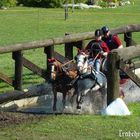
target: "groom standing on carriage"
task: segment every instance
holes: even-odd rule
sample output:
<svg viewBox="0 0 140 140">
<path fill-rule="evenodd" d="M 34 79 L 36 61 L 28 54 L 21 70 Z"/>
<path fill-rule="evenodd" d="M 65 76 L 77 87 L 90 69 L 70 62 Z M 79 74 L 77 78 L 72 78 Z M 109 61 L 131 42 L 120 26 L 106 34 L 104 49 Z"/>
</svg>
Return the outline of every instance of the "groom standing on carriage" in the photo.
<svg viewBox="0 0 140 140">
<path fill-rule="evenodd" d="M 101 63 L 101 61 L 103 57 L 107 57 L 107 55 L 109 52 L 109 50 L 105 42 L 103 41 L 102 40 L 102 30 L 98 29 L 95 31 L 95 39 L 90 41 L 86 47 L 85 50 L 88 50 L 90 56 L 88 57 L 90 57 L 89 60 L 89 65 L 90 65 L 95 68 L 96 71 L 100 71 Z"/>
</svg>

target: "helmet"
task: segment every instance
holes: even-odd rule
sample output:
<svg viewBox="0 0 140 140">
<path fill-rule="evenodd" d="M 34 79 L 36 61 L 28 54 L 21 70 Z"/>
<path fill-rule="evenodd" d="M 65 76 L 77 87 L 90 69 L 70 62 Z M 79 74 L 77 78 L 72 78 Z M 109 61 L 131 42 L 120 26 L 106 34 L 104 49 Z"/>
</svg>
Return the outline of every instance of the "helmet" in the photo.
<svg viewBox="0 0 140 140">
<path fill-rule="evenodd" d="M 95 31 L 95 37 L 99 37 L 102 36 L 102 30 L 98 29 Z"/>
<path fill-rule="evenodd" d="M 103 26 L 102 29 L 101 29 L 104 35 L 109 31 L 109 28 L 107 26 Z"/>
</svg>

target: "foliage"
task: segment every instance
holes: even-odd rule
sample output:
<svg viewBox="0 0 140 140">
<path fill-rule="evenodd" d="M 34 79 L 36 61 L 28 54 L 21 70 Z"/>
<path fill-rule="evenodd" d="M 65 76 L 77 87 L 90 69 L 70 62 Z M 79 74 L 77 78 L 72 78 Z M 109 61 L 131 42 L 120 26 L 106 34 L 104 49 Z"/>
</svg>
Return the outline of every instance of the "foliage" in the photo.
<svg viewBox="0 0 140 140">
<path fill-rule="evenodd" d="M 61 3 L 72 3 L 74 1 L 74 3 L 85 3 L 89 0 L 61 0 L 64 1 Z"/>
<path fill-rule="evenodd" d="M 60 7 L 63 5 L 61 4 L 72 3 L 90 3 L 88 4 L 93 3 L 98 3 L 99 5 L 103 7 L 107 7 L 109 2 L 119 3 L 124 0 L 0 0 L 0 7 L 7 7 L 16 6 L 17 2 L 19 5 L 22 4 L 25 6 L 38 7 L 50 7 L 48 8 Z"/>
<path fill-rule="evenodd" d="M 72 0 L 18 0 L 19 4 L 22 4 L 26 6 L 41 7 L 61 7 L 62 5 L 63 4 L 68 3 L 72 3 Z M 88 0 L 76 0 L 73 2 L 78 3 L 84 3 Z"/>
<path fill-rule="evenodd" d="M 101 6 L 102 7 L 110 7 L 111 6 L 112 8 L 113 4 L 115 6 L 120 6 L 128 3 L 133 3 L 133 1 L 131 0 L 97 0 L 97 4 Z M 124 3 L 125 4 L 123 4 L 123 3 Z"/>
<path fill-rule="evenodd" d="M 99 0 L 97 5 L 100 5 L 102 7 L 108 7 L 108 3 L 106 1 L 100 0 Z"/>
<path fill-rule="evenodd" d="M 92 3 L 98 2 L 100 6 L 101 5 L 103 7 L 109 6 L 107 5 L 109 4 L 107 3 L 112 2 L 118 3 L 123 0 L 73 0 L 75 1 L 69 0 L 1 0 L 0 3 L 0 7 L 7 7 L 16 6 L 17 2 L 19 5 L 22 4 L 25 6 L 40 7 L 47 7 L 51 8 L 52 6 L 52 8 L 56 7 L 60 7 L 63 5 L 61 4 L 69 3 L 73 3 L 71 2 L 78 3 L 87 3 L 92 2 L 90 3 L 94 2 Z"/>
<path fill-rule="evenodd" d="M 18 4 L 23 4 L 25 6 L 39 7 L 60 7 L 61 5 L 61 0 L 18 0 Z"/>
<path fill-rule="evenodd" d="M 17 0 L 0 0 L 0 7 L 9 7 L 16 6 L 17 2 Z"/>
</svg>

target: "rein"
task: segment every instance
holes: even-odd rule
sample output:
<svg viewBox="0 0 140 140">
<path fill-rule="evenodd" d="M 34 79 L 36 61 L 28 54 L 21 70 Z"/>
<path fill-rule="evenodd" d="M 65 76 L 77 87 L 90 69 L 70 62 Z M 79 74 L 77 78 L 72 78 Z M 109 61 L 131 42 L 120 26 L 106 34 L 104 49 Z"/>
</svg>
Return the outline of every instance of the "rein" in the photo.
<svg viewBox="0 0 140 140">
<path fill-rule="evenodd" d="M 62 67 L 72 62 L 74 62 L 73 58 L 72 60 L 69 61 L 63 64 L 62 63 Z"/>
<path fill-rule="evenodd" d="M 65 67 L 66 65 L 72 63 L 70 62 L 74 62 L 73 58 L 72 60 L 69 61 L 61 65 L 62 70 L 66 73 L 70 71 L 76 71 L 71 68 L 75 68 L 72 66 L 73 67 L 69 67 L 71 66 Z"/>
<path fill-rule="evenodd" d="M 98 53 L 93 60 L 95 63 L 95 61 L 99 55 L 101 53 Z"/>
</svg>

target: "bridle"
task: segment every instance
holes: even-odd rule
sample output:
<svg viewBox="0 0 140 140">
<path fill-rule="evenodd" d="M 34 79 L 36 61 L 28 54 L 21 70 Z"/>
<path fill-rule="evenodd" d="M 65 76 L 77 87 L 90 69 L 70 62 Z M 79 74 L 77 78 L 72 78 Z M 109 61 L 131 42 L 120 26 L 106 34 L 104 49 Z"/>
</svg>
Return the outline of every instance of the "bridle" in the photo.
<svg viewBox="0 0 140 140">
<path fill-rule="evenodd" d="M 56 76 L 59 71 L 61 71 L 61 69 L 59 65 L 56 60 L 57 59 L 51 58 L 53 59 L 48 59 L 49 65 L 48 64 L 50 71 L 50 75 L 51 77 L 50 78 L 54 80 L 56 79 Z M 54 79 L 54 77 L 55 77 L 55 78 Z"/>
<path fill-rule="evenodd" d="M 84 52 L 80 52 L 76 57 L 75 55 L 75 60 L 77 65 L 77 69 L 79 73 L 80 71 L 80 67 L 82 71 L 83 71 L 88 68 L 88 57 L 86 53 Z M 82 57 L 83 55 L 83 58 L 81 58 L 80 59 L 80 54 L 81 56 Z M 86 65 L 87 65 L 87 66 L 86 67 Z"/>
</svg>

